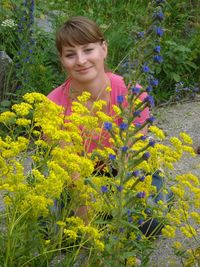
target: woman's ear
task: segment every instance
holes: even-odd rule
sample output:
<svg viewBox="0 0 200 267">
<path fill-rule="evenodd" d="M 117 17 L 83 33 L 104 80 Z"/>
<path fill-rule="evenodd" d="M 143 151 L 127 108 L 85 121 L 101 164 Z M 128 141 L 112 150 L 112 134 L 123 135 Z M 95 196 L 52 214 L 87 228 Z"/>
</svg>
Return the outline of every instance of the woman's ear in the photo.
<svg viewBox="0 0 200 267">
<path fill-rule="evenodd" d="M 103 41 L 101 45 L 102 45 L 102 48 L 104 52 L 104 59 L 106 59 L 108 51 L 108 46 L 106 41 Z"/>
</svg>

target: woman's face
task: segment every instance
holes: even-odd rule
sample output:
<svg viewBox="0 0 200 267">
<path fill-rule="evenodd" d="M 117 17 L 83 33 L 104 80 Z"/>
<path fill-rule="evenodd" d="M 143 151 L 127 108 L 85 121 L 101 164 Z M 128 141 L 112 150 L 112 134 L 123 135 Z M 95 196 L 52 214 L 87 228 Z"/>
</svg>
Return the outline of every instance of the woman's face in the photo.
<svg viewBox="0 0 200 267">
<path fill-rule="evenodd" d="M 61 62 L 68 74 L 74 81 L 85 83 L 90 82 L 94 80 L 99 77 L 100 77 L 100 75 L 105 73 L 104 66 L 104 61 L 107 55 L 107 46 L 106 42 L 98 42 L 96 43 L 89 43 L 84 45 L 64 46 L 63 45 L 62 51 L 62 55 L 60 56 Z"/>
</svg>

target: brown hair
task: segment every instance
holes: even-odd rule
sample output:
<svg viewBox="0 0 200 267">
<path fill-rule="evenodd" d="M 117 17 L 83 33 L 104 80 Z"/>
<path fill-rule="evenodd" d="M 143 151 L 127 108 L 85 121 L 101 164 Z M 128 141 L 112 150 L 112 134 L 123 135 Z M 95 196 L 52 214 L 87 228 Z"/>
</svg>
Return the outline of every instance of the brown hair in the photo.
<svg viewBox="0 0 200 267">
<path fill-rule="evenodd" d="M 81 16 L 75 16 L 77 17 L 73 17 L 64 23 L 61 27 L 57 32 L 56 37 L 56 47 L 60 54 L 62 54 L 62 47 L 64 46 L 83 45 L 88 43 L 103 42 L 105 39 L 102 32 L 101 31 L 97 24 L 93 21 L 85 17 Z"/>
</svg>

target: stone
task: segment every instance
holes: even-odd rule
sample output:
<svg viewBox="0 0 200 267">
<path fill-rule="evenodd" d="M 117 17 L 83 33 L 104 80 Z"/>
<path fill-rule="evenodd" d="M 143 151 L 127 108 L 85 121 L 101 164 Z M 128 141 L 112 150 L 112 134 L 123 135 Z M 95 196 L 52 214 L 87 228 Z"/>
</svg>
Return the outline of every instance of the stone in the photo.
<svg viewBox="0 0 200 267">
<path fill-rule="evenodd" d="M 3 100 L 5 94 L 7 81 L 7 75 L 9 71 L 11 68 L 13 61 L 7 54 L 5 51 L 0 51 L 0 101 Z"/>
</svg>

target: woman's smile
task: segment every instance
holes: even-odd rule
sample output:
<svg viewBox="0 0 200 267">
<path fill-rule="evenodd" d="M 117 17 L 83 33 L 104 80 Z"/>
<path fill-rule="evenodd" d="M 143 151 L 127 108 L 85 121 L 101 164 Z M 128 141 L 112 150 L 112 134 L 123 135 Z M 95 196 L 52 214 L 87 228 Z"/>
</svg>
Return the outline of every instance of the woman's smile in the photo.
<svg viewBox="0 0 200 267">
<path fill-rule="evenodd" d="M 77 72 L 81 74 L 84 74 L 88 72 L 92 67 L 93 66 L 87 67 L 86 67 L 74 70 Z"/>
</svg>

